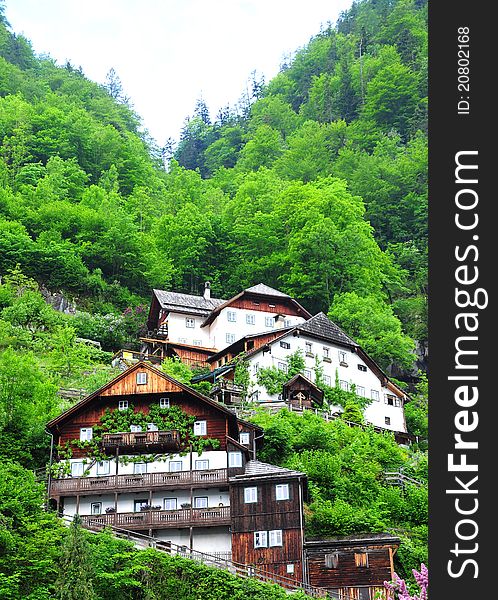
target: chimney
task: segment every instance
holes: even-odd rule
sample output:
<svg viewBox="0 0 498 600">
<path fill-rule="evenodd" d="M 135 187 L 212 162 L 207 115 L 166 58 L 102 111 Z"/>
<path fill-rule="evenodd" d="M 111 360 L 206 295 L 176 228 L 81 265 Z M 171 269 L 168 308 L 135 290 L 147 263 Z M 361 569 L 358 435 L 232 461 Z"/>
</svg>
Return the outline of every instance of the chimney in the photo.
<svg viewBox="0 0 498 600">
<path fill-rule="evenodd" d="M 210 285 L 211 285 L 209 281 L 208 281 L 206 282 L 205 283 L 204 293 L 203 295 L 204 299 L 208 300 L 211 298 L 211 294 Z"/>
</svg>

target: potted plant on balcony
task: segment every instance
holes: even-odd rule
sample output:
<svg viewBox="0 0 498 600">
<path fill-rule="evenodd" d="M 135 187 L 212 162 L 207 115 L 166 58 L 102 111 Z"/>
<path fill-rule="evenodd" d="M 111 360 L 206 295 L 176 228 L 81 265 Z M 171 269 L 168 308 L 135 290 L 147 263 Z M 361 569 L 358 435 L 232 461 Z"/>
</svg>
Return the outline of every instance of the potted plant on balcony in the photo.
<svg viewBox="0 0 498 600">
<path fill-rule="evenodd" d="M 152 506 L 149 504 L 144 504 L 140 506 L 140 511 L 146 511 L 151 510 Z"/>
<path fill-rule="evenodd" d="M 107 507 L 105 510 L 105 511 L 107 514 L 111 513 L 115 513 L 116 511 L 116 507 Z"/>
<path fill-rule="evenodd" d="M 184 509 L 191 508 L 191 504 L 189 503 L 182 503 L 180 507 Z"/>
<path fill-rule="evenodd" d="M 161 505 L 152 505 L 151 508 L 153 510 L 161 510 Z"/>
</svg>

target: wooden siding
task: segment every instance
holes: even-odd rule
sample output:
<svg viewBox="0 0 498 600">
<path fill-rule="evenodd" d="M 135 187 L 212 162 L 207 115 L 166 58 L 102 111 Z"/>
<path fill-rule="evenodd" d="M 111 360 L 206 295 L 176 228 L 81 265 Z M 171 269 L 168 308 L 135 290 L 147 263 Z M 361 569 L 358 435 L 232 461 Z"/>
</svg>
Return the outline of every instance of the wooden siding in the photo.
<svg viewBox="0 0 498 600">
<path fill-rule="evenodd" d="M 112 385 L 105 389 L 100 395 L 101 397 L 131 395 L 138 395 L 158 393 L 164 393 L 183 392 L 182 388 L 175 383 L 163 377 L 158 373 L 146 368 L 142 369 L 138 368 L 132 370 L 125 376 L 119 379 Z M 137 384 L 136 377 L 139 372 L 145 372 L 147 375 L 147 382 L 144 384 Z"/>
<path fill-rule="evenodd" d="M 393 575 L 391 558 L 392 552 L 392 546 L 386 544 L 385 546 L 348 548 L 334 548 L 330 547 L 317 549 L 306 549 L 309 578 L 309 583 L 314 586 L 332 589 L 351 587 L 353 588 L 365 586 L 370 587 L 383 587 L 383 582 L 391 580 Z M 338 553 L 337 568 L 326 568 L 325 563 L 325 555 L 334 553 Z M 366 552 L 368 556 L 368 567 L 356 566 L 355 553 Z"/>
<path fill-rule="evenodd" d="M 205 350 L 204 351 L 191 348 L 183 348 L 175 346 L 170 346 L 170 350 L 169 354 L 178 356 L 182 362 L 186 364 L 190 367 L 200 367 L 204 368 L 210 366 L 207 360 L 210 355 L 214 353 L 214 350 L 209 351 Z"/>
<path fill-rule="evenodd" d="M 248 297 L 244 295 L 244 296 L 230 303 L 230 307 L 278 314 L 283 314 L 287 316 L 304 316 L 302 312 L 294 304 L 291 300 L 291 298 L 269 299 L 265 296 L 257 297 Z M 256 305 L 254 302 L 260 303 Z"/>
<path fill-rule="evenodd" d="M 150 405 L 158 403 L 160 397 L 167 395 L 170 399 L 170 406 L 180 406 L 185 413 L 196 416 L 200 420 L 207 420 L 207 437 L 220 440 L 220 450 L 226 450 L 226 438 L 227 430 L 236 436 L 236 431 L 230 431 L 234 427 L 228 423 L 229 415 L 222 413 L 212 406 L 182 390 L 178 391 L 177 386 L 171 386 L 176 389 L 170 392 L 166 390 L 154 393 L 134 395 L 110 395 L 106 394 L 96 398 L 69 420 L 61 425 L 59 431 L 59 436 L 56 436 L 55 442 L 62 445 L 71 440 L 79 440 L 80 434 L 80 428 L 96 426 L 106 409 L 117 410 L 119 400 L 128 400 L 130 406 L 134 406 L 135 411 L 148 413 Z M 84 452 L 76 448 L 73 456 L 77 458 L 84 456 Z"/>
</svg>

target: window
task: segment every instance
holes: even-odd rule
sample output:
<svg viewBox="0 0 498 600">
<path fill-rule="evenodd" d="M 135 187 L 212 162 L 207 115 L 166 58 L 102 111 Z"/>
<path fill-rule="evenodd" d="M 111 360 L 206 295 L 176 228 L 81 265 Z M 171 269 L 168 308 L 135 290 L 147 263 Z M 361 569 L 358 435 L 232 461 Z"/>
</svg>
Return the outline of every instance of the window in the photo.
<svg viewBox="0 0 498 600">
<path fill-rule="evenodd" d="M 257 487 L 247 487 L 245 488 L 244 489 L 244 502 L 247 503 L 256 503 L 257 501 Z"/>
<path fill-rule="evenodd" d="M 202 345 L 202 341 L 200 340 L 193 340 L 193 345 L 199 347 L 203 346 Z"/>
<path fill-rule="evenodd" d="M 280 343 L 280 347 L 287 349 L 290 349 L 291 347 L 290 343 L 289 342 L 281 341 Z"/>
<path fill-rule="evenodd" d="M 286 372 L 287 372 L 288 368 L 288 367 L 287 363 L 282 362 L 278 362 L 277 364 L 278 370 L 280 370 Z"/>
<path fill-rule="evenodd" d="M 356 389 L 356 394 L 361 397 L 365 397 L 365 387 L 361 386 L 357 386 Z"/>
<path fill-rule="evenodd" d="M 285 327 L 291 327 L 292 325 L 292 320 L 290 319 L 285 319 L 284 324 Z"/>
<path fill-rule="evenodd" d="M 334 553 L 325 554 L 325 567 L 329 569 L 336 569 L 338 566 L 338 562 L 339 556 L 338 552 L 334 552 Z"/>
<path fill-rule="evenodd" d="M 80 441 L 88 441 L 92 440 L 93 434 L 93 429 L 90 427 L 86 428 L 80 428 Z"/>
<path fill-rule="evenodd" d="M 311 370 L 307 369 L 304 369 L 304 376 L 309 380 L 311 380 L 312 376 L 312 374 Z"/>
<path fill-rule="evenodd" d="M 234 468 L 238 467 L 242 467 L 242 453 L 240 452 L 230 452 L 228 453 L 229 463 L 229 467 Z"/>
<path fill-rule="evenodd" d="M 340 364 L 343 366 L 347 366 L 347 353 L 343 351 L 338 351 L 339 359 Z"/>
<path fill-rule="evenodd" d="M 275 323 L 274 318 L 270 316 L 266 316 L 265 319 L 265 326 L 271 328 L 273 328 Z"/>
<path fill-rule="evenodd" d="M 169 466 L 169 471 L 172 472 L 177 472 L 182 471 L 182 461 L 170 461 Z"/>
<path fill-rule="evenodd" d="M 185 338 L 178 338 L 178 343 L 186 344 L 187 343 L 187 339 Z"/>
<path fill-rule="evenodd" d="M 368 567 L 368 554 L 365 552 L 355 552 L 355 563 L 357 567 Z"/>
<path fill-rule="evenodd" d="M 205 470 L 209 469 L 209 460 L 205 459 L 201 459 L 203 460 L 196 460 L 195 463 L 195 470 Z"/>
<path fill-rule="evenodd" d="M 147 423 L 147 431 L 158 431 L 158 426 L 154 423 Z"/>
<path fill-rule="evenodd" d="M 391 420 L 389 416 L 388 418 L 386 415 L 385 419 L 385 423 L 386 425 L 390 425 L 391 424 Z"/>
<path fill-rule="evenodd" d="M 312 343 L 310 342 L 305 342 L 305 350 L 306 354 L 312 354 Z"/>
<path fill-rule="evenodd" d="M 75 477 L 83 476 L 84 468 L 83 462 L 73 462 L 71 465 L 71 474 L 74 478 Z"/>
<path fill-rule="evenodd" d="M 384 400 L 387 405 L 399 407 L 401 405 L 400 403 L 400 399 L 392 395 L 386 394 Z"/>
<path fill-rule="evenodd" d="M 164 506 L 164 510 L 176 510 L 177 508 L 177 499 L 175 498 L 164 498 L 163 505 Z"/>
<path fill-rule="evenodd" d="M 269 307 L 274 308 L 277 306 L 274 304 L 270 304 L 272 303 L 268 304 Z"/>
<path fill-rule="evenodd" d="M 260 302 L 256 301 L 253 301 L 253 305 L 258 306 L 260 305 Z"/>
<path fill-rule="evenodd" d="M 236 341 L 236 337 L 235 334 L 231 333 L 226 333 L 226 342 L 227 344 L 231 344 L 235 342 Z"/>
<path fill-rule="evenodd" d="M 359 364 L 357 366 L 358 370 L 363 371 L 361 372 L 365 372 L 367 371 L 367 367 L 365 365 Z"/>
<path fill-rule="evenodd" d="M 147 499 L 138 499 L 134 501 L 134 512 L 139 512 L 144 508 L 148 506 L 149 506 L 148 501 Z"/>
<path fill-rule="evenodd" d="M 130 431 L 133 432 L 140 432 L 142 431 L 142 427 L 139 425 L 132 425 L 134 424 L 130 425 Z"/>
<path fill-rule="evenodd" d="M 129 404 L 127 400 L 123 400 L 118 402 L 118 410 L 127 410 L 129 406 Z"/>
<path fill-rule="evenodd" d="M 268 546 L 268 532 L 266 531 L 258 531 L 254 532 L 254 547 L 257 548 L 264 548 Z"/>
<path fill-rule="evenodd" d="M 91 503 L 91 515 L 101 515 L 102 513 L 102 503 L 100 502 L 94 502 L 96 503 Z"/>
<path fill-rule="evenodd" d="M 325 359 L 329 359 L 330 361 L 330 348 L 326 347 L 323 347 L 323 358 Z"/>
<path fill-rule="evenodd" d="M 230 322 L 236 322 L 236 316 L 237 316 L 235 311 L 227 311 L 227 320 Z"/>
<path fill-rule="evenodd" d="M 255 325 L 255 315 L 251 314 L 246 314 L 246 324 Z"/>
<path fill-rule="evenodd" d="M 276 494 L 276 499 L 277 501 L 282 500 L 288 500 L 289 498 L 289 484 L 278 484 L 275 486 Z"/>
<path fill-rule="evenodd" d="M 279 546 L 283 546 L 282 537 L 282 530 L 272 530 L 268 532 L 268 535 L 269 547 Z"/>
<path fill-rule="evenodd" d="M 289 574 L 294 574 L 295 570 L 295 565 L 293 564 L 287 564 L 286 567 L 286 573 Z"/>
<path fill-rule="evenodd" d="M 194 424 L 194 435 L 206 435 L 207 433 L 207 421 L 203 420 L 201 421 L 196 421 Z"/>
<path fill-rule="evenodd" d="M 331 377 L 327 375 L 323 375 L 323 383 L 328 386 L 331 386 Z"/>
<path fill-rule="evenodd" d="M 196 319 L 187 317 L 185 320 L 185 326 L 188 328 L 195 328 L 195 320 Z"/>
<path fill-rule="evenodd" d="M 208 497 L 194 497 L 194 502 L 193 507 L 196 508 L 208 508 Z"/>
<path fill-rule="evenodd" d="M 240 443 L 244 445 L 248 445 L 250 442 L 250 433 L 248 432 L 241 432 L 239 435 L 239 439 Z"/>
<path fill-rule="evenodd" d="M 145 474 L 147 471 L 147 463 L 134 463 L 134 474 Z"/>
<path fill-rule="evenodd" d="M 170 408 L 170 399 L 167 397 L 162 397 L 164 398 L 160 398 L 159 402 L 160 408 Z"/>
<path fill-rule="evenodd" d="M 258 373 L 259 367 L 259 363 L 255 363 L 253 366 L 253 373 L 256 374 Z"/>
<path fill-rule="evenodd" d="M 136 381 L 137 385 L 142 385 L 147 384 L 147 373 L 145 372 L 138 372 L 136 375 Z"/>
<path fill-rule="evenodd" d="M 341 380 L 340 383 L 340 388 L 345 391 L 349 391 L 349 383 L 347 381 L 343 380 Z"/>
<path fill-rule="evenodd" d="M 110 464 L 108 460 L 104 461 L 97 462 L 97 475 L 108 475 L 110 472 Z"/>
<path fill-rule="evenodd" d="M 380 401 L 379 392 L 375 390 L 372 389 L 371 392 L 371 396 L 372 400 L 376 401 Z"/>
</svg>

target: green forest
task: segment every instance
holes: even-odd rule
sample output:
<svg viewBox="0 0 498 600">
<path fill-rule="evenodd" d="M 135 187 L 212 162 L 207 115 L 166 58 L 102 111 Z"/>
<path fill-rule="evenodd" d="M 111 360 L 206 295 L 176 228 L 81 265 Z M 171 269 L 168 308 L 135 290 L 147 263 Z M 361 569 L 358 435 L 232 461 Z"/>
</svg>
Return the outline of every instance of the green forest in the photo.
<svg viewBox="0 0 498 600">
<path fill-rule="evenodd" d="M 326 536 L 352 533 L 390 531 L 403 538 L 396 559 L 396 572 L 405 577 L 427 559 L 427 377 L 417 370 L 416 353 L 427 344 L 427 5 L 425 0 L 360 0 L 291 56 L 268 83 L 252 75 L 249 89 L 235 106 L 225 106 L 214 117 L 202 99 L 194 100 L 178 141 L 159 147 L 144 130 L 113 69 L 103 86 L 91 81 L 71 61 L 61 66 L 47 56 L 36 56 L 28 39 L 12 30 L 0 1 L 0 406 L 1 460 L 0 531 L 0 598 L 72 598 L 69 585 L 61 585 L 61 570 L 72 564 L 72 578 L 88 583 L 77 598 L 169 598 L 155 565 L 170 573 L 178 599 L 190 599 L 198 577 L 192 570 L 206 568 L 141 551 L 108 537 L 65 528 L 43 506 L 43 484 L 38 481 L 48 459 L 50 440 L 44 424 L 71 404 L 58 393 L 62 387 L 92 392 L 117 373 L 110 364 L 113 353 L 123 347 L 134 348 L 143 329 L 152 287 L 200 294 L 205 281 L 210 281 L 214 297 L 227 298 L 260 281 L 294 296 L 312 314 L 323 310 L 409 391 L 412 399 L 405 408 L 409 431 L 419 438 L 409 449 L 399 447 L 390 435 L 322 420 L 314 414 L 256 413 L 255 421 L 266 429 L 261 459 L 308 473 L 310 492 L 306 515 L 309 534 Z M 215 598 L 281 598 L 280 591 L 214 573 Z M 381 477 L 385 470 L 401 470 L 423 484 L 405 489 L 388 486 Z M 171 361 L 163 368 L 187 383 L 194 373 Z M 69 314 L 53 309 L 55 294 L 76 310 Z M 85 564 L 68 558 L 79 543 Z M 83 340 L 100 341 L 100 349 Z"/>
</svg>

